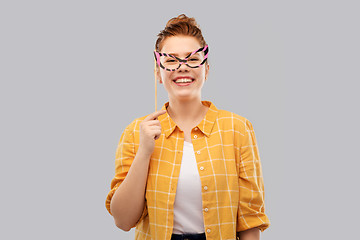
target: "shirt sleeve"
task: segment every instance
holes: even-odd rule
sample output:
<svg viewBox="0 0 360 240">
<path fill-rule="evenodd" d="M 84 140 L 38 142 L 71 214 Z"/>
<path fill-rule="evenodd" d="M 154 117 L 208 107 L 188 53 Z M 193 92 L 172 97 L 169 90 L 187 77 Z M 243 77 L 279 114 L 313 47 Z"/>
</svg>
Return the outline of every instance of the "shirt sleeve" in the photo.
<svg viewBox="0 0 360 240">
<path fill-rule="evenodd" d="M 260 160 L 258 147 L 253 127 L 250 121 L 245 118 L 245 127 L 241 137 L 240 155 L 239 174 L 239 203 L 238 214 L 237 231 L 244 231 L 256 227 L 262 232 L 270 226 L 270 222 L 264 211 L 265 211 L 264 200 L 264 188 L 261 164 Z"/>
<path fill-rule="evenodd" d="M 116 151 L 115 158 L 115 175 L 111 182 L 111 189 L 106 198 L 106 203 L 105 201 L 106 208 L 111 215 L 112 215 L 110 208 L 110 203 L 113 196 L 115 192 L 124 180 L 136 155 L 135 149 L 134 136 L 134 131 L 135 121 L 126 127 L 120 138 Z M 144 210 L 138 222 L 142 220 L 147 214 L 147 205 L 145 201 Z"/>
</svg>

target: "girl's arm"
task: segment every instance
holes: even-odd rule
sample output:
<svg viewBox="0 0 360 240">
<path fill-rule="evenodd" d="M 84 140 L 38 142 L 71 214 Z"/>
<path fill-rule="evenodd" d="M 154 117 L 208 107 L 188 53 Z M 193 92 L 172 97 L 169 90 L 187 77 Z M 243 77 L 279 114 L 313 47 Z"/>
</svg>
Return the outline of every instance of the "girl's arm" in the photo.
<svg viewBox="0 0 360 240">
<path fill-rule="evenodd" d="M 116 226 L 125 231 L 129 231 L 137 222 L 141 216 L 144 208 L 145 202 L 145 190 L 148 173 L 148 171 L 151 154 L 143 152 L 139 149 L 135 157 L 127 175 L 122 183 L 119 187 L 115 192 L 111 200 L 110 207 Z"/>
<path fill-rule="evenodd" d="M 135 154 L 134 147 L 134 138 L 133 131 L 129 130 L 125 131 L 121 138 L 119 146 L 117 150 L 116 171 L 116 175 L 114 183 L 122 181 L 114 193 L 110 200 L 109 209 L 114 218 L 116 226 L 125 231 L 128 231 L 137 224 L 144 211 L 145 214 L 145 198 L 146 184 L 148 175 L 150 159 L 155 147 L 155 140 L 159 139 L 161 134 L 161 125 L 157 117 L 167 112 L 165 110 L 161 110 L 148 115 L 139 125 L 140 141 L 138 150 Z M 133 125 L 128 129 L 133 129 Z"/>
<path fill-rule="evenodd" d="M 238 232 L 237 235 L 239 240 L 260 240 L 260 231 L 259 229 L 255 227 L 244 231 Z"/>
</svg>

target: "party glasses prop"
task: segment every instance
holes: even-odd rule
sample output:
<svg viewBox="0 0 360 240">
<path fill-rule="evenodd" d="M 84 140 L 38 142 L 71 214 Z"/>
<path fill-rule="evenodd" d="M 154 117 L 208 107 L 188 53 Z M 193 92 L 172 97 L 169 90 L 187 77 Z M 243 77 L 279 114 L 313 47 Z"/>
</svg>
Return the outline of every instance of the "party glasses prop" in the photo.
<svg viewBox="0 0 360 240">
<path fill-rule="evenodd" d="M 181 59 L 173 55 L 165 53 L 161 53 L 156 51 L 154 51 L 155 60 L 157 64 L 158 65 L 162 68 L 168 71 L 174 71 L 180 68 L 182 64 L 184 64 L 191 68 L 197 68 L 202 65 L 207 61 L 209 48 L 208 49 L 208 45 L 205 46 L 196 50 L 185 57 L 185 59 Z"/>
</svg>

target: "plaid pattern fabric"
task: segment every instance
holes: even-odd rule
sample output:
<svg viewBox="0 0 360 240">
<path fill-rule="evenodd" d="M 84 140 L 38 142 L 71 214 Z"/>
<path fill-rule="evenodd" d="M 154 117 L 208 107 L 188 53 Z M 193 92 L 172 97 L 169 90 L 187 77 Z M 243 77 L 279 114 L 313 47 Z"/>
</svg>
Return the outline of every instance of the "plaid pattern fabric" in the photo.
<svg viewBox="0 0 360 240">
<path fill-rule="evenodd" d="M 205 117 L 191 132 L 191 136 L 202 186 L 202 200 L 205 231 L 207 239 L 212 240 L 236 239 L 236 232 L 243 231 L 257 226 L 262 232 L 269 227 L 270 222 L 264 211 L 264 189 L 261 165 L 258 148 L 253 127 L 250 121 L 243 117 L 228 111 L 217 109 L 211 101 L 202 101 L 203 104 L 209 107 Z M 174 122 L 167 113 L 158 116 L 162 129 L 162 133 L 155 146 L 150 162 L 146 191 L 146 202 L 143 213 L 136 226 L 135 239 L 147 239 L 170 240 L 173 228 L 173 208 L 183 149 L 184 134 Z M 116 172 L 111 184 L 111 189 L 106 200 L 106 207 L 110 214 L 110 201 L 115 191 L 124 180 L 139 147 L 139 124 L 146 116 L 136 119 L 128 125 L 122 134 L 116 152 Z M 161 109 L 166 109 L 170 102 L 166 102 Z"/>
</svg>

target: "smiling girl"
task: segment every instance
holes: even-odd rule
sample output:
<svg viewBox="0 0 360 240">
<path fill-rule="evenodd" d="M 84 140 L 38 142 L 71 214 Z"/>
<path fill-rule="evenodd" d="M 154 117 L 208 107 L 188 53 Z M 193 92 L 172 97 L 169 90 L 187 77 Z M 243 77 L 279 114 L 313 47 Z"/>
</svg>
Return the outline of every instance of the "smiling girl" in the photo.
<svg viewBox="0 0 360 240">
<path fill-rule="evenodd" d="M 116 162 L 115 176 L 111 183 L 111 189 L 106 200 L 106 207 L 114 219 L 116 226 L 127 231 L 136 226 L 135 239 L 236 239 L 247 240 L 260 239 L 260 232 L 268 228 L 270 223 L 264 211 L 264 189 L 261 164 L 254 130 L 250 121 L 244 117 L 228 111 L 217 109 L 211 101 L 206 101 L 201 98 L 202 88 L 208 79 L 209 65 L 208 61 L 209 47 L 203 38 L 202 33 L 194 18 L 182 14 L 169 20 L 164 30 L 159 33 L 155 46 L 156 75 L 159 83 L 163 85 L 168 94 L 169 101 L 163 105 L 161 110 L 136 119 L 128 125 L 122 134 L 116 152 Z"/>
</svg>

